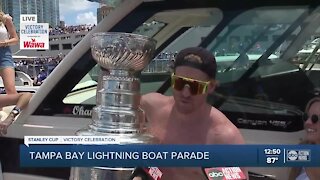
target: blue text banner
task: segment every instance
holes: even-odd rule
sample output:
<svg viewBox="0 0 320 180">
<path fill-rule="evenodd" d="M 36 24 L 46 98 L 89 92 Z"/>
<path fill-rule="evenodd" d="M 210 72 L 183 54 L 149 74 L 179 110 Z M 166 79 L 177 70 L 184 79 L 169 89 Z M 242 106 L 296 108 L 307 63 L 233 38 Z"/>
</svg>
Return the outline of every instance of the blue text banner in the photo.
<svg viewBox="0 0 320 180">
<path fill-rule="evenodd" d="M 296 166 L 313 167 L 320 166 L 320 146 L 316 145 L 116 145 L 30 145 L 28 148 L 25 144 L 20 146 L 20 165 L 24 167 L 65 167 L 78 166 L 87 167 L 94 166 L 117 167 L 135 167 L 137 166 L 150 167 L 154 166 L 159 167 L 234 167 L 290 167 Z"/>
</svg>

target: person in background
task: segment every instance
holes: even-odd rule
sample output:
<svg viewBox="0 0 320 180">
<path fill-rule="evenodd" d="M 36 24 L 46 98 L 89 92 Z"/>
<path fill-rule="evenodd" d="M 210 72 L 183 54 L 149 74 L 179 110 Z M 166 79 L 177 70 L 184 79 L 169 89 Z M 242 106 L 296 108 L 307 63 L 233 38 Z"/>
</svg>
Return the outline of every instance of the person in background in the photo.
<svg viewBox="0 0 320 180">
<path fill-rule="evenodd" d="M 161 144 L 244 144 L 244 140 L 239 130 L 224 114 L 214 107 L 207 103 L 208 94 L 213 93 L 217 83 L 215 79 L 217 66 L 214 55 L 202 47 L 191 47 L 183 50 L 178 53 L 173 64 L 173 69 L 174 73 L 171 76 L 171 82 L 173 90 L 173 96 L 167 96 L 157 93 L 150 93 L 142 96 L 140 104 L 148 122 L 148 130 L 157 140 Z M 160 168 L 163 172 L 162 180 L 185 179 L 197 180 L 206 179 L 206 177 L 200 168 L 182 168 Z M 135 177 L 135 180 L 140 178 Z"/>
<path fill-rule="evenodd" d="M 32 94 L 30 93 L 15 93 L 17 94 L 1 95 L 0 96 L 0 108 L 2 108 L 6 106 L 15 105 L 16 105 L 6 118 L 6 119 L 0 122 L 0 136 L 2 136 L 6 134 L 7 132 L 7 128 L 13 123 L 15 119 L 20 113 L 22 109 L 26 108 L 32 96 Z"/>
<path fill-rule="evenodd" d="M 320 96 L 312 98 L 308 103 L 307 103 L 305 111 L 304 124 L 305 134 L 306 132 L 305 137 L 302 143 L 300 144 L 312 144 L 319 145 L 320 143 L 320 124 L 319 120 L 320 116 Z M 291 168 L 289 176 L 289 180 L 319 180 L 320 178 L 320 168 L 312 167 L 304 167 L 300 168 Z"/>
<path fill-rule="evenodd" d="M 38 73 L 37 77 L 34 78 L 34 85 L 41 85 L 46 78 L 47 78 L 47 74 L 45 70 L 42 68 L 41 67 L 39 74 Z"/>
<path fill-rule="evenodd" d="M 15 77 L 14 64 L 11 51 L 10 46 L 15 45 L 18 43 L 19 39 L 17 33 L 16 34 L 16 29 L 12 21 L 12 17 L 3 13 L 4 12 L 0 11 L 0 76 L 2 77 L 5 89 L 7 94 L 13 94 L 17 93 L 15 86 Z"/>
</svg>

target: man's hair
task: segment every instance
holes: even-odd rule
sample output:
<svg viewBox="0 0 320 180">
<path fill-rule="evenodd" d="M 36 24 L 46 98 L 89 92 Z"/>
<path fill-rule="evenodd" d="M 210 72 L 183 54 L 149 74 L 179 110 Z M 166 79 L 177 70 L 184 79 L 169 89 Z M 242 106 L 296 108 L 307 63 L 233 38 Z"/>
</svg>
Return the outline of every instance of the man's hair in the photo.
<svg viewBox="0 0 320 180">
<path fill-rule="evenodd" d="M 187 66 L 192 67 L 198 69 L 207 74 L 210 78 L 215 79 L 216 75 L 216 66 L 217 68 L 216 61 L 214 55 L 204 48 L 200 47 L 192 47 L 181 50 L 177 55 L 174 64 L 173 68 L 175 71 L 177 67 L 182 66 Z"/>
</svg>

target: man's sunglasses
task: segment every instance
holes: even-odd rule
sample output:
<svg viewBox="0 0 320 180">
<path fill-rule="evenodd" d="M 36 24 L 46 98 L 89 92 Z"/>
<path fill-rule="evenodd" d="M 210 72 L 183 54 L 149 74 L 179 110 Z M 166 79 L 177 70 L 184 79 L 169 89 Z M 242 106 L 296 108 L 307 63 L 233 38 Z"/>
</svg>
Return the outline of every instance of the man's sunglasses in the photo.
<svg viewBox="0 0 320 180">
<path fill-rule="evenodd" d="M 206 93 L 208 89 L 208 85 L 210 84 L 210 81 L 205 82 L 205 81 L 196 80 L 191 78 L 181 77 L 183 76 L 178 76 L 173 73 L 171 76 L 171 84 L 172 86 L 175 90 L 180 91 L 186 86 L 188 86 L 192 95 L 206 94 L 204 93 Z"/>
<path fill-rule="evenodd" d="M 310 117 L 313 124 L 314 124 L 318 122 L 319 121 L 319 117 L 320 115 L 312 114 L 314 115 L 308 116 L 308 115 L 306 112 L 303 117 L 304 122 L 306 122 Z"/>
</svg>

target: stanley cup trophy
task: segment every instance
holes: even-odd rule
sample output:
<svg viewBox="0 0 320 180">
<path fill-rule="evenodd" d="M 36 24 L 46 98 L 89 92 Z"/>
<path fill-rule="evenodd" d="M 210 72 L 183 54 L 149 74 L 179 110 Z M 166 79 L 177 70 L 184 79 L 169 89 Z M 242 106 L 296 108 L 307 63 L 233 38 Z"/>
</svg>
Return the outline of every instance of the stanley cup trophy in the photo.
<svg viewBox="0 0 320 180">
<path fill-rule="evenodd" d="M 91 43 L 91 51 L 93 57 L 101 67 L 102 71 L 100 75 L 97 90 L 97 103 L 92 112 L 92 123 L 85 129 L 79 130 L 76 134 L 80 136 L 103 136 L 114 137 L 121 140 L 121 144 L 140 144 L 151 143 L 153 138 L 145 133 L 145 129 L 143 113 L 139 110 L 140 98 L 140 83 L 139 79 L 134 77 L 134 72 L 139 71 L 148 65 L 152 58 L 155 49 L 156 43 L 153 39 L 141 35 L 125 33 L 108 32 L 106 33 L 95 33 L 92 38 Z M 134 168 L 95 167 L 73 167 L 71 170 L 70 180 L 128 180 Z"/>
</svg>

